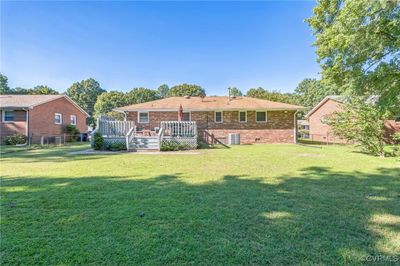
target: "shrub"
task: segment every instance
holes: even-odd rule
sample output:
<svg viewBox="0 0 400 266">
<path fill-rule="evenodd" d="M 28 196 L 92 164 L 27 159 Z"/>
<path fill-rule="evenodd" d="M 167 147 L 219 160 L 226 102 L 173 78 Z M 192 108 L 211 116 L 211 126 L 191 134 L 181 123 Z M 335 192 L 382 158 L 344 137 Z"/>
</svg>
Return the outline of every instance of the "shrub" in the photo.
<svg viewBox="0 0 400 266">
<path fill-rule="evenodd" d="M 104 148 L 104 139 L 102 135 L 98 132 L 95 132 L 93 138 L 94 138 L 93 143 L 93 148 L 96 150 L 100 150 Z"/>
<path fill-rule="evenodd" d="M 67 135 L 71 136 L 71 140 L 77 140 L 78 135 L 79 137 L 80 132 L 78 128 L 74 125 L 66 125 L 64 129 L 64 131 Z"/>
<path fill-rule="evenodd" d="M 392 137 L 394 139 L 392 140 L 396 143 L 394 144 L 400 144 L 400 132 L 395 133 Z"/>
<path fill-rule="evenodd" d="M 175 141 L 171 140 L 173 141 L 163 141 L 161 145 L 161 151 L 172 151 L 187 150 L 191 149 L 189 145 L 187 144 L 180 144 L 179 142 Z"/>
<path fill-rule="evenodd" d="M 126 145 L 124 143 L 120 142 L 114 142 L 110 144 L 109 144 L 107 148 L 108 149 L 114 151 L 126 150 Z"/>
<path fill-rule="evenodd" d="M 6 145 L 10 145 L 25 144 L 27 140 L 27 137 L 25 135 L 19 134 L 15 134 L 10 136 L 5 137 L 4 142 Z"/>
</svg>

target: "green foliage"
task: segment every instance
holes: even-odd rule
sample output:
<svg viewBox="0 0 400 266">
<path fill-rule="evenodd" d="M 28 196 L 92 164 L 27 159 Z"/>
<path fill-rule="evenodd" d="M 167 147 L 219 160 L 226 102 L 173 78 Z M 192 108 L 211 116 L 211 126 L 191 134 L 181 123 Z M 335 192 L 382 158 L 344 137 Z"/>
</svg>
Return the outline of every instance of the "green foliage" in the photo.
<svg viewBox="0 0 400 266">
<path fill-rule="evenodd" d="M 71 140 L 77 140 L 78 137 L 80 133 L 79 129 L 74 125 L 66 125 L 64 128 L 64 133 L 65 133 L 69 136 Z"/>
<path fill-rule="evenodd" d="M 163 84 L 159 86 L 157 90 L 157 96 L 160 98 L 165 98 L 167 95 L 169 91 L 169 86 L 167 84 Z"/>
<path fill-rule="evenodd" d="M 314 31 L 316 38 L 315 45 L 317 49 L 318 60 L 321 64 L 323 80 L 340 88 L 346 94 L 352 96 L 362 96 L 366 99 L 373 95 L 379 96 L 376 106 L 393 112 L 400 107 L 400 55 L 399 51 L 400 45 L 400 6 L 397 1 L 343 0 L 319 0 L 317 5 L 314 9 L 314 15 L 307 20 Z"/>
<path fill-rule="evenodd" d="M 234 87 L 230 87 L 230 92 L 231 96 L 243 96 L 243 94 L 238 88 Z"/>
<path fill-rule="evenodd" d="M 98 96 L 102 94 L 105 90 L 101 88 L 99 83 L 91 78 L 86 80 L 72 84 L 70 88 L 68 88 L 66 94 L 87 112 L 91 115 L 93 114 L 95 104 Z"/>
<path fill-rule="evenodd" d="M 127 150 L 126 149 L 126 144 L 122 142 L 113 142 L 108 145 L 107 145 L 106 149 L 113 151 Z"/>
<path fill-rule="evenodd" d="M 294 92 L 294 96 L 296 99 L 297 103 L 308 108 L 312 108 L 318 104 L 323 98 L 329 95 L 336 95 L 340 93 L 338 89 L 331 85 L 323 84 L 320 80 L 312 79 L 307 78 L 300 82 L 296 88 Z"/>
<path fill-rule="evenodd" d="M 167 97 L 178 96 L 200 96 L 204 95 L 205 97 L 205 90 L 200 86 L 192 84 L 188 84 L 184 83 L 185 84 L 177 85 L 171 87 L 167 94 Z"/>
<path fill-rule="evenodd" d="M 159 99 L 159 97 L 157 93 L 157 91 L 141 87 L 139 88 L 135 88 L 130 91 L 125 95 L 127 105 L 128 104 L 134 104 L 146 102 L 155 100 Z"/>
<path fill-rule="evenodd" d="M 259 87 L 257 88 L 252 88 L 247 91 L 247 96 L 250 97 L 263 99 L 278 102 L 288 103 L 291 104 L 295 104 L 295 99 L 292 94 L 286 93 L 282 93 L 278 91 L 273 91 L 271 92 L 262 88 L 263 87 Z"/>
<path fill-rule="evenodd" d="M 396 144 L 400 144 L 400 132 L 396 132 L 392 137 L 392 138 L 395 143 Z"/>
<path fill-rule="evenodd" d="M 378 156 L 385 156 L 384 149 L 384 122 L 387 117 L 387 113 L 375 107 L 374 105 L 368 104 L 360 100 L 345 105 L 343 112 L 334 113 L 329 120 L 329 125 L 332 126 L 334 134 L 349 141 L 355 141 L 361 148 L 365 152 Z"/>
<path fill-rule="evenodd" d="M 114 117 L 119 118 L 123 117 L 123 114 L 117 113 L 112 111 L 114 108 L 121 107 L 127 104 L 126 95 L 122 92 L 116 91 L 113 91 L 109 92 L 105 92 L 98 96 L 97 100 L 94 107 L 95 115 L 98 116 L 102 114 L 106 114 L 106 115 Z"/>
<path fill-rule="evenodd" d="M 93 138 L 94 138 L 93 143 L 93 148 L 96 150 L 102 150 L 104 148 L 104 144 L 105 145 L 103 136 L 99 132 L 95 132 Z"/>
<path fill-rule="evenodd" d="M 174 151 L 185 150 L 189 150 L 191 149 L 189 145 L 188 144 L 180 143 L 176 141 L 171 140 L 169 141 L 163 141 L 161 145 L 161 151 Z"/>
<path fill-rule="evenodd" d="M 38 85 L 28 91 L 28 94 L 36 95 L 40 94 L 47 95 L 55 95 L 60 94 L 57 91 L 47 86 L 43 85 Z"/>
<path fill-rule="evenodd" d="M 6 76 L 1 73 L 0 74 L 0 95 L 3 94 L 3 95 L 6 94 L 11 94 L 11 91 L 8 85 L 8 80 L 7 76 Z"/>
<path fill-rule="evenodd" d="M 4 142 L 6 145 L 10 145 L 25 144 L 27 140 L 27 137 L 25 135 L 19 134 L 13 134 L 15 135 L 7 136 L 4 138 Z"/>
</svg>

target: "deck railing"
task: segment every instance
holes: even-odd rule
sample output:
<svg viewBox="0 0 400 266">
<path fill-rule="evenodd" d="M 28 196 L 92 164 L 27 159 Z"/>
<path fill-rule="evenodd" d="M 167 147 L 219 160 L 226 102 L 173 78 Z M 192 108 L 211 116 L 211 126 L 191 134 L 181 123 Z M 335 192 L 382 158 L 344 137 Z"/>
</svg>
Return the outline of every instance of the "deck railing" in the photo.
<svg viewBox="0 0 400 266">
<path fill-rule="evenodd" d="M 105 137 L 125 137 L 130 130 L 134 127 L 135 127 L 135 123 L 132 121 L 120 121 L 113 119 L 109 117 L 99 116 L 98 121 L 97 127 L 98 127 L 97 131 Z"/>
<path fill-rule="evenodd" d="M 180 137 L 193 137 L 197 136 L 197 126 L 196 122 L 192 121 L 162 121 L 161 123 L 161 127 L 163 130 L 163 136 Z"/>
</svg>

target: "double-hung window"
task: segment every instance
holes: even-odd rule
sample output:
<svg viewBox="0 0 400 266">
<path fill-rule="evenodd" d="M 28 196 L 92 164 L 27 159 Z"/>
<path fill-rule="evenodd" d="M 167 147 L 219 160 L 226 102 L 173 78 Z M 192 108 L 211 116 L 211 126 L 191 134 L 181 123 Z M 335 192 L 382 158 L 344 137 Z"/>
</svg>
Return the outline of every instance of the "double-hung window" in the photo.
<svg viewBox="0 0 400 266">
<path fill-rule="evenodd" d="M 72 125 L 76 125 L 77 124 L 77 120 L 76 115 L 71 115 L 70 118 L 70 124 Z"/>
<path fill-rule="evenodd" d="M 138 123 L 149 123 L 149 113 L 147 112 L 139 112 L 138 115 Z"/>
<path fill-rule="evenodd" d="M 221 111 L 216 111 L 214 114 L 214 118 L 216 119 L 214 119 L 216 123 L 222 123 L 223 121 L 223 112 Z"/>
<path fill-rule="evenodd" d="M 59 113 L 55 113 L 54 116 L 54 123 L 57 124 L 62 124 L 62 114 Z"/>
<path fill-rule="evenodd" d="M 267 122 L 267 112 L 265 111 L 257 111 L 256 114 L 256 122 Z"/>
<path fill-rule="evenodd" d="M 245 123 L 246 121 L 247 123 L 247 111 L 239 111 L 239 122 Z"/>
<path fill-rule="evenodd" d="M 2 113 L 3 113 L 3 117 L 2 121 L 6 123 L 9 123 L 14 122 L 14 111 L 10 110 L 3 110 Z"/>
<path fill-rule="evenodd" d="M 191 121 L 191 113 L 189 112 L 183 112 L 183 121 Z"/>
</svg>

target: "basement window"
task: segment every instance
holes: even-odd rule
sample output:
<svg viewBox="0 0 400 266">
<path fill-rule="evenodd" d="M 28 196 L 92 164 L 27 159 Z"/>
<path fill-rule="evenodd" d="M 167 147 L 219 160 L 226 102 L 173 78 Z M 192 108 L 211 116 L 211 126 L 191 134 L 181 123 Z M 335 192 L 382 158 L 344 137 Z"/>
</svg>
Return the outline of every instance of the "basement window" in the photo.
<svg viewBox="0 0 400 266">
<path fill-rule="evenodd" d="M 3 117 L 2 121 L 6 123 L 9 123 L 14 122 L 14 111 L 10 110 L 6 111 L 8 110 L 3 110 Z"/>
<path fill-rule="evenodd" d="M 138 115 L 138 122 L 141 123 L 149 123 L 149 113 L 147 112 L 139 112 Z"/>
</svg>

